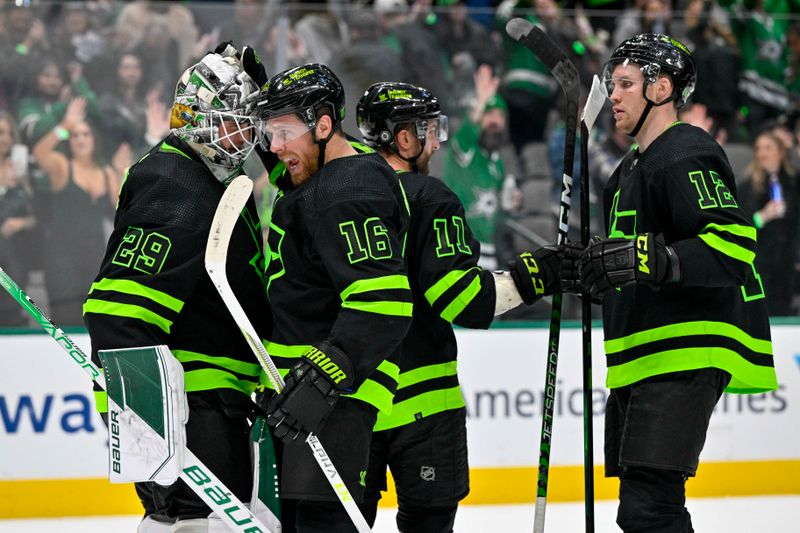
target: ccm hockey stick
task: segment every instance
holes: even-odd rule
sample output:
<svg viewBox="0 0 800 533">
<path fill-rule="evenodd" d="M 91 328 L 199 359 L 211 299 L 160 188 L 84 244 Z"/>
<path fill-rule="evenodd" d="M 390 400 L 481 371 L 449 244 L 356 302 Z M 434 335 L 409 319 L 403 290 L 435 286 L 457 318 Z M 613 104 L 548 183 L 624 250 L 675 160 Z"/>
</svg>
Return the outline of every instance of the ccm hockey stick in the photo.
<svg viewBox="0 0 800 533">
<path fill-rule="evenodd" d="M 591 299 L 589 294 L 584 292 L 581 299 L 582 309 L 582 357 L 583 391 L 584 458 L 585 506 L 585 532 L 594 533 L 594 470 L 593 447 L 592 373 L 591 320 Z M 590 187 L 588 157 L 588 142 L 590 133 L 606 99 L 599 79 L 595 74 L 582 116 L 581 125 L 581 240 L 584 247 L 588 245 L 590 237 Z"/>
<path fill-rule="evenodd" d="M 205 267 L 210 277 L 253 352 L 266 372 L 275 390 L 279 393 L 284 387 L 284 381 L 278 370 L 229 284 L 226 273 L 226 263 L 229 245 L 233 230 L 240 215 L 252 193 L 253 185 L 251 180 L 243 175 L 234 179 L 228 186 L 217 208 L 211 227 L 205 255 Z M 313 455 L 359 533 L 370 533 L 370 528 L 352 497 L 343 480 L 316 436 L 311 433 L 306 441 L 311 449 Z"/>
<path fill-rule="evenodd" d="M 535 27 L 528 19 L 514 18 L 507 23 L 506 31 L 510 36 L 533 52 L 549 69 L 566 96 L 565 125 L 566 130 L 562 184 L 560 202 L 557 244 L 562 245 L 566 243 L 568 235 L 568 221 L 573 183 L 572 175 L 574 163 L 580 87 L 579 74 L 575 66 L 540 27 Z M 545 389 L 545 396 L 540 443 L 539 463 L 533 533 L 543 533 L 544 527 L 554 413 L 555 393 L 561 322 L 562 294 L 557 293 L 552 296 L 552 306 L 549 333 Z"/>
<path fill-rule="evenodd" d="M 216 515 L 220 517 L 231 531 L 239 533 L 267 533 L 271 531 L 224 485 L 218 477 L 189 450 L 185 449 L 184 464 L 180 477 Z M 16 283 L 0 267 L 0 284 L 69 355 L 74 362 L 79 366 L 101 387 L 106 390 L 105 380 L 103 373 L 80 348 L 58 327 L 50 319 Z"/>
</svg>

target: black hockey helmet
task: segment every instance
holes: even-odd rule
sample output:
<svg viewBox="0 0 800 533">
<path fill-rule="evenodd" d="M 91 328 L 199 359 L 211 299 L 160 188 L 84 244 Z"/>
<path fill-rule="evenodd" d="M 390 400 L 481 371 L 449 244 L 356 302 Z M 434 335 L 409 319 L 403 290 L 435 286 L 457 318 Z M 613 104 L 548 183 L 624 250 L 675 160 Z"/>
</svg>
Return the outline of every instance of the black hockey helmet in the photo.
<svg viewBox="0 0 800 533">
<path fill-rule="evenodd" d="M 258 107 L 262 119 L 266 120 L 291 113 L 297 113 L 312 130 L 316 126 L 319 111 L 325 108 L 329 108 L 334 124 L 334 130 L 345 117 L 345 94 L 342 84 L 336 75 L 325 65 L 313 63 L 292 68 L 277 74 L 270 80 L 268 88 Z"/>
<path fill-rule="evenodd" d="M 660 34 L 644 33 L 624 41 L 615 49 L 610 58 L 604 65 L 603 74 L 603 80 L 607 87 L 612 74 L 615 67 L 627 60 L 635 63 L 640 66 L 645 79 L 645 85 L 654 83 L 660 74 L 667 74 L 672 78 L 674 91 L 668 100 L 653 105 L 660 105 L 673 100 L 677 102 L 678 107 L 682 107 L 694 90 L 696 79 L 696 68 L 692 54 L 684 44 L 666 35 Z"/>
<path fill-rule="evenodd" d="M 438 119 L 437 134 L 440 141 L 447 140 L 447 117 L 442 115 L 438 99 L 427 89 L 409 84 L 397 82 L 380 82 L 372 85 L 366 90 L 356 106 L 356 121 L 366 144 L 373 147 L 390 146 L 394 145 L 395 135 L 398 125 L 411 124 L 415 126 L 415 134 L 424 146 L 429 119 Z"/>
</svg>

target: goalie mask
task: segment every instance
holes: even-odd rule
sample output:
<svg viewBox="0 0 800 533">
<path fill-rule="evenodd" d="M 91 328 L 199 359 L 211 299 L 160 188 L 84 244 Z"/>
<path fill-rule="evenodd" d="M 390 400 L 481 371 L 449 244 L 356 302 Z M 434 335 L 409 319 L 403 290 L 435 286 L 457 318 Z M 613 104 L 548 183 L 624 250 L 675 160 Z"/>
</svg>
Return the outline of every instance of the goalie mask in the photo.
<svg viewBox="0 0 800 533">
<path fill-rule="evenodd" d="M 255 147 L 256 131 L 252 115 L 259 90 L 236 57 L 209 53 L 202 60 L 185 71 L 177 84 L 170 119 L 170 127 L 176 135 L 189 144 L 200 156 L 218 180 L 226 184 L 239 173 L 246 159 Z"/>
</svg>

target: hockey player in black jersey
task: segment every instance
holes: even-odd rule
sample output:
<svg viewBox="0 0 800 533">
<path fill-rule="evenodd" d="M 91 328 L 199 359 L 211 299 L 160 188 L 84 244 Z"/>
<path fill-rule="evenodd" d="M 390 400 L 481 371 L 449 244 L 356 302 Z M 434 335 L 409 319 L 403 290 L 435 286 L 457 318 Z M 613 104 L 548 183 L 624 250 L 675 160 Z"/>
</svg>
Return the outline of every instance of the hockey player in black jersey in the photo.
<svg viewBox="0 0 800 533">
<path fill-rule="evenodd" d="M 386 490 L 386 468 L 391 468 L 398 494 L 397 530 L 404 533 L 443 533 L 452 531 L 458 503 L 469 492 L 466 432 L 466 410 L 457 375 L 457 346 L 452 324 L 470 328 L 488 328 L 495 316 L 525 301 L 530 304 L 544 296 L 560 291 L 559 279 L 564 247 L 547 247 L 523 255 L 513 264 L 511 273 L 486 271 L 477 266 L 481 251 L 467 224 L 461 200 L 439 179 L 427 175 L 430 158 L 447 137 L 447 117 L 440 112 L 439 100 L 426 89 L 403 83 L 383 82 L 370 86 L 357 104 L 357 123 L 367 144 L 375 148 L 398 173 L 409 202 L 411 219 L 406 248 L 409 281 L 414 301 L 413 323 L 401 347 L 399 384 L 392 411 L 378 415 L 366 479 L 366 501 L 370 520 L 374 519 L 381 490 Z"/>
<path fill-rule="evenodd" d="M 756 393 L 777 389 L 764 291 L 757 270 L 755 228 L 739 208 L 732 169 L 721 147 L 701 129 L 678 122 L 676 113 L 692 92 L 697 75 L 690 51 L 681 43 L 665 35 L 641 34 L 620 44 L 604 67 L 603 79 L 612 105 L 616 127 L 634 138 L 637 145 L 620 163 L 603 190 L 607 238 L 592 240 L 580 259 L 583 288 L 602 300 L 609 395 L 606 408 L 605 437 L 605 474 L 621 478 L 617 522 L 624 532 L 693 532 L 690 516 L 685 507 L 685 480 L 695 475 L 712 411 L 722 393 Z"/>
<path fill-rule="evenodd" d="M 273 209 L 268 238 L 267 292 L 275 326 L 265 345 L 281 372 L 286 374 L 286 387 L 267 402 L 268 422 L 283 443 L 281 498 L 296 502 L 295 526 L 299 532 L 356 531 L 350 520 L 304 442 L 309 432 L 316 433 L 355 500 L 361 502 L 373 426 L 378 412 L 390 410 L 399 375 L 398 348 L 411 323 L 412 301 L 402 253 L 408 222 L 407 203 L 393 170 L 376 153 L 360 153 L 352 147 L 340 128 L 344 113 L 344 92 L 338 77 L 324 65 L 311 64 L 287 70 L 273 77 L 260 109 L 264 141 L 287 169 L 276 181 L 279 190 Z"/>
<path fill-rule="evenodd" d="M 101 267 L 84 304 L 84 319 L 91 338 L 93 361 L 99 365 L 98 350 L 166 344 L 182 365 L 188 401 L 187 445 L 241 501 L 250 501 L 252 482 L 248 417 L 257 409 L 250 399 L 262 370 L 204 270 L 204 256 L 211 221 L 228 182 L 239 173 L 257 138 L 252 114 L 263 79 L 254 81 L 244 72 L 240 57 L 231 47 L 209 54 L 184 72 L 177 84 L 171 118 L 172 132 L 128 170 L 119 198 L 113 229 Z M 263 246 L 256 208 L 251 198 L 237 223 L 231 240 L 227 267 L 232 287 L 260 331 L 267 329 Z M 225 527 L 181 480 L 167 487 L 151 483 L 135 483 L 144 511 L 140 532 L 218 530 Z M 102 408 L 103 396 L 98 397 L 98 406 Z"/>
</svg>

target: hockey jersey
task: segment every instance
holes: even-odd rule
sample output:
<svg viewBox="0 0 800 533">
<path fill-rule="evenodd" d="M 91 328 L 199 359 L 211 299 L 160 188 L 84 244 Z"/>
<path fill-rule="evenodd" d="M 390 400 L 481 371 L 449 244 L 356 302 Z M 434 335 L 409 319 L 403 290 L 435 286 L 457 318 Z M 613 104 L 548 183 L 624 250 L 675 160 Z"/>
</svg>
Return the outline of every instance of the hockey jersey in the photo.
<svg viewBox="0 0 800 533">
<path fill-rule="evenodd" d="M 292 187 L 286 179 L 275 180 L 281 188 L 275 200 L 267 240 L 267 292 L 274 319 L 274 330 L 267 337 L 266 347 L 281 373 L 285 375 L 309 346 L 326 340 L 344 352 L 355 364 L 354 392 L 344 395 L 367 402 L 382 411 L 390 411 L 399 375 L 398 348 L 410 325 L 412 313 L 412 298 L 403 257 L 404 236 L 408 225 L 408 205 L 394 171 L 375 153 L 365 153 L 331 160 L 300 187 Z"/>
<path fill-rule="evenodd" d="M 464 209 L 457 196 L 440 180 L 430 176 L 405 172 L 399 176 L 410 203 L 411 219 L 406 248 L 409 281 L 414 301 L 414 311 L 411 328 L 401 346 L 399 385 L 391 413 L 379 413 L 375 427 L 376 431 L 399 427 L 440 412 L 461 408 L 465 406 L 457 375 L 457 346 L 452 324 L 470 328 L 488 328 L 494 317 L 495 301 L 495 287 L 493 275 L 477 266 L 481 247 L 466 222 Z"/>
<path fill-rule="evenodd" d="M 84 304 L 84 319 L 91 338 L 93 361 L 98 364 L 97 350 L 167 344 L 184 369 L 186 392 L 220 390 L 235 402 L 248 402 L 262 374 L 261 368 L 205 271 L 204 258 L 210 226 L 224 188 L 190 147 L 171 134 L 129 169 L 120 194 L 112 233 L 100 269 Z M 251 197 L 234 229 L 227 260 L 227 270 L 231 287 L 256 328 L 266 334 L 270 323 L 265 292 L 263 244 L 254 201 Z M 100 394 L 98 408 L 104 403 Z"/>
<path fill-rule="evenodd" d="M 629 285 L 608 294 L 603 301 L 603 315 L 608 388 L 621 387 L 651 376 L 677 371 L 711 367 L 723 369 L 733 375 L 726 392 L 743 393 L 763 392 L 777 388 L 766 304 L 755 258 L 756 231 L 740 208 L 736 196 L 734 176 L 723 150 L 701 129 L 677 122 L 659 136 L 643 153 L 633 149 L 622 161 L 604 188 L 604 208 L 608 237 L 628 237 L 648 232 L 664 235 L 667 244 L 673 246 L 680 260 L 682 277 L 680 282 L 656 287 L 645 284 Z"/>
</svg>

